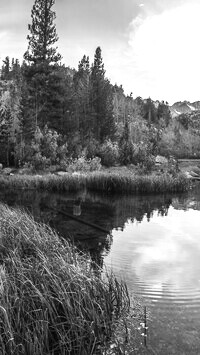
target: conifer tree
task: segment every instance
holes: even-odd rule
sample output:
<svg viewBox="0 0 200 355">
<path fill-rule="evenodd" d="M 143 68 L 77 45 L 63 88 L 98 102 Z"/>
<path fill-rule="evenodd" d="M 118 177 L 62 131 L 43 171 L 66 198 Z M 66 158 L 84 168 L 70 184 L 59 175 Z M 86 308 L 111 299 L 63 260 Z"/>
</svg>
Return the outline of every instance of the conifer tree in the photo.
<svg viewBox="0 0 200 355">
<path fill-rule="evenodd" d="M 92 66 L 91 73 L 91 100 L 93 108 L 94 124 L 94 136 L 98 141 L 103 142 L 107 138 L 113 138 L 115 133 L 115 125 L 113 111 L 113 98 L 112 87 L 108 79 L 105 78 L 105 74 L 104 65 L 101 53 L 101 48 L 97 47 L 94 58 L 94 62 Z"/>
<path fill-rule="evenodd" d="M 90 137 L 91 133 L 91 116 L 90 93 L 90 69 L 89 58 L 85 54 L 79 63 L 78 70 L 74 76 L 74 101 L 76 121 L 77 130 L 79 131 L 80 141 L 83 146 L 86 140 L 86 139 Z"/>
<path fill-rule="evenodd" d="M 7 57 L 3 60 L 3 65 L 1 71 L 1 80 L 9 80 L 10 78 L 10 71 L 11 69 L 10 64 L 10 60 L 9 56 L 5 56 Z"/>
<path fill-rule="evenodd" d="M 60 74 L 60 67 L 58 63 L 61 59 L 60 55 L 57 51 L 57 47 L 54 46 L 58 39 L 54 22 L 56 15 L 52 8 L 55 3 L 55 0 L 35 0 L 31 15 L 32 19 L 32 24 L 29 24 L 28 28 L 31 33 L 27 36 L 28 42 L 28 48 L 24 55 L 25 62 L 24 69 L 24 75 L 26 79 L 26 83 L 28 94 L 24 101 L 24 109 L 26 112 L 26 116 L 25 129 L 33 135 L 37 126 L 43 129 L 46 124 L 51 128 L 59 130 L 61 129 L 62 114 L 61 103 L 63 99 L 63 93 L 62 78 Z"/>
<path fill-rule="evenodd" d="M 36 0 L 31 13 L 32 20 L 32 24 L 29 24 L 28 28 L 31 34 L 27 36 L 29 42 L 27 51 L 25 52 L 24 57 L 29 63 L 40 64 L 40 63 L 53 64 L 58 63 L 61 59 L 61 55 L 57 53 L 57 47 L 54 46 L 58 39 L 54 22 L 56 15 L 52 8 L 55 3 L 55 0 Z"/>
</svg>

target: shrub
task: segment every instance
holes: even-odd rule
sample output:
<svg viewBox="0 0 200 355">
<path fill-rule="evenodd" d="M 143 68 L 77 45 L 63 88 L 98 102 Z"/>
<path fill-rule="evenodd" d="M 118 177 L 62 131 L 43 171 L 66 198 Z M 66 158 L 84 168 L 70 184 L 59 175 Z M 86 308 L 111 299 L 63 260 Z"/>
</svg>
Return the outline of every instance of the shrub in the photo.
<svg viewBox="0 0 200 355">
<path fill-rule="evenodd" d="M 119 160 L 119 148 L 117 143 L 116 142 L 112 142 L 109 138 L 108 140 L 104 142 L 99 151 L 98 154 L 100 156 L 102 164 L 108 167 L 110 166 L 114 166 Z"/>
<path fill-rule="evenodd" d="M 86 152 L 85 154 L 88 159 L 92 158 L 96 156 L 99 150 L 99 142 L 95 139 L 93 138 L 89 140 L 86 143 Z"/>
<path fill-rule="evenodd" d="M 178 160 L 176 159 L 172 156 L 170 156 L 168 160 L 168 165 L 167 172 L 173 176 L 176 176 L 180 171 L 179 167 L 178 166 Z"/>
<path fill-rule="evenodd" d="M 54 130 L 50 130 L 46 125 L 42 132 L 38 126 L 37 128 L 29 150 L 28 159 L 32 165 L 33 170 L 41 170 L 45 169 L 51 165 L 55 165 L 62 161 L 66 159 L 68 151 L 68 146 L 66 142 L 65 143 L 61 142 L 61 138 L 58 133 Z"/>
<path fill-rule="evenodd" d="M 85 156 L 81 156 L 81 157 L 74 159 L 71 160 L 68 165 L 66 170 L 71 172 L 82 171 L 80 172 L 96 171 L 100 170 L 102 166 L 101 165 L 101 159 L 98 157 L 88 159 L 87 160 Z"/>
<path fill-rule="evenodd" d="M 129 140 L 127 141 L 123 141 L 120 147 L 119 152 L 119 158 L 120 162 L 122 165 L 126 165 L 134 163 L 133 160 L 133 156 L 134 150 L 133 143 Z"/>
</svg>

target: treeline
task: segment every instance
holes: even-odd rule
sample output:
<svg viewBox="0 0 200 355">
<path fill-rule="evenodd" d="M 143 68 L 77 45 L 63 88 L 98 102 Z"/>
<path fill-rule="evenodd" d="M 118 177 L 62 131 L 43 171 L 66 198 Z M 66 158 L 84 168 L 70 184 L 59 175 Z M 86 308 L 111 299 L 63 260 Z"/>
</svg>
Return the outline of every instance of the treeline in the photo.
<svg viewBox="0 0 200 355">
<path fill-rule="evenodd" d="M 80 60 L 77 71 L 62 64 L 62 59 L 55 45 L 58 39 L 54 22 L 56 15 L 53 6 L 56 0 L 35 0 L 31 14 L 32 22 L 29 26 L 28 47 L 22 64 L 16 59 L 5 58 L 1 70 L 0 93 L 0 162 L 8 166 L 32 165 L 36 169 L 44 168 L 54 164 L 65 168 L 71 159 L 75 159 L 84 156 L 86 160 L 95 157 L 101 158 L 102 163 L 108 166 L 116 164 L 142 164 L 148 167 L 153 163 L 154 157 L 158 152 L 163 130 L 170 124 L 171 116 L 168 104 L 163 102 L 153 102 L 150 98 L 144 101 L 139 97 L 134 100 L 131 93 L 128 97 L 124 93 L 122 86 L 112 85 L 106 77 L 101 48 L 97 47 L 91 64 L 87 55 Z"/>
</svg>

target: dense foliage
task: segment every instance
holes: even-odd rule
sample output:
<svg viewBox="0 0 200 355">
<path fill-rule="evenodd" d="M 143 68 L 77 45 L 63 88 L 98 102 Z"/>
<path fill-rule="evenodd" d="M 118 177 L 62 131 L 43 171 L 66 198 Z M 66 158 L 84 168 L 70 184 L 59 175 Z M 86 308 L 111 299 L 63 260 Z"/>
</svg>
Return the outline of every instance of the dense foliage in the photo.
<svg viewBox="0 0 200 355">
<path fill-rule="evenodd" d="M 32 22 L 29 26 L 28 45 L 22 65 L 17 59 L 4 58 L 1 70 L 0 91 L 0 162 L 5 166 L 20 166 L 29 164 L 36 170 L 46 168 L 53 165 L 66 169 L 73 159 L 78 159 L 82 157 L 87 160 L 98 156 L 104 166 L 135 164 L 143 167 L 147 171 L 152 169 L 157 154 L 168 156 L 185 157 L 200 156 L 200 146 L 199 142 L 200 128 L 198 120 L 183 114 L 178 119 L 172 118 L 168 104 L 164 102 L 153 101 L 149 98 L 144 100 L 140 97 L 133 99 L 132 93 L 126 97 L 122 86 L 112 85 L 106 77 L 101 48 L 97 47 L 91 65 L 88 56 L 84 55 L 80 61 L 77 70 L 69 68 L 62 64 L 56 45 L 58 38 L 55 25 L 56 14 L 53 10 L 55 0 L 35 0 L 31 14 Z"/>
</svg>

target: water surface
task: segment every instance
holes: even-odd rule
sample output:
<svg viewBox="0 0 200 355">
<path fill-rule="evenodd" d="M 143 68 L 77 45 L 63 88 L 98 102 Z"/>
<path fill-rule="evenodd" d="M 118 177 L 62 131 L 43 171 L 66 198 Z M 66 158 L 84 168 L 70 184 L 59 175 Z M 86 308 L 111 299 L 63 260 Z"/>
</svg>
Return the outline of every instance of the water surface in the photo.
<svg viewBox="0 0 200 355">
<path fill-rule="evenodd" d="M 136 196 L 113 196 L 92 194 L 85 191 L 77 194 L 50 194 L 45 192 L 25 191 L 0 192 L 0 200 L 11 205 L 20 206 L 31 212 L 35 218 L 50 224 L 63 237 L 73 239 L 80 247 L 89 249 L 94 260 L 102 266 L 104 262 L 108 268 L 112 267 L 116 275 L 125 279 L 131 291 L 142 299 L 149 313 L 148 322 L 147 350 L 149 354 L 200 354 L 200 216 L 200 189 L 198 186 L 194 191 L 180 195 Z M 91 226 L 82 224 L 69 217 L 75 214 L 80 218 L 110 231 L 110 235 Z M 67 216 L 62 215 L 59 211 L 67 212 Z M 78 209 L 74 207 L 78 201 L 79 205 Z"/>
</svg>

